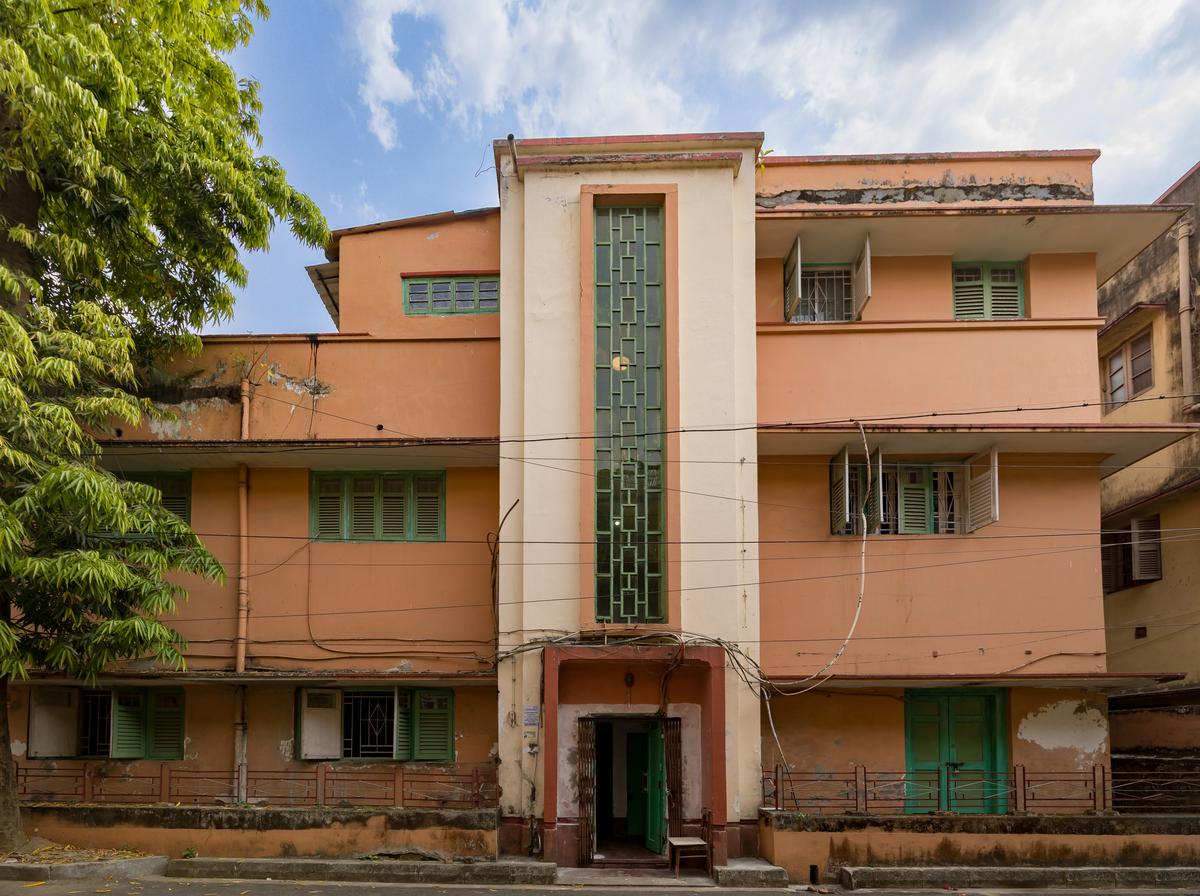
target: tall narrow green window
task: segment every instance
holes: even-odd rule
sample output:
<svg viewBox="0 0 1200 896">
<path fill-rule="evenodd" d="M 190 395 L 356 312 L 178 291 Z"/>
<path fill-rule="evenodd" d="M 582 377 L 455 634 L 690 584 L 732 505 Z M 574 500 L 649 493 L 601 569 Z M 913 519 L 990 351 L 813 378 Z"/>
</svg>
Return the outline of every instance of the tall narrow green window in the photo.
<svg viewBox="0 0 1200 896">
<path fill-rule="evenodd" d="M 666 622 L 664 524 L 663 294 L 663 209 L 658 206 L 604 207 L 595 209 L 595 458 L 596 618 L 600 623 Z"/>
</svg>

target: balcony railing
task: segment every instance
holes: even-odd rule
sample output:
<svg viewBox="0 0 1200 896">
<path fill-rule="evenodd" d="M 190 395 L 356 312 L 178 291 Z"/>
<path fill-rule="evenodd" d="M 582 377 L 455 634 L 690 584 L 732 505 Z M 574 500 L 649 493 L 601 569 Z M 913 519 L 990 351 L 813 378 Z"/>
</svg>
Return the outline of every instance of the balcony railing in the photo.
<svg viewBox="0 0 1200 896">
<path fill-rule="evenodd" d="M 1127 772 L 1112 773 L 1105 765 L 1095 765 L 1084 771 L 1029 771 L 1021 764 L 1006 771 L 985 773 L 945 767 L 927 771 L 876 771 L 863 766 L 840 772 L 798 771 L 779 765 L 763 774 L 763 805 L 767 808 L 822 815 L 851 814 L 957 813 L 986 814 L 1069 814 L 1080 813 L 1177 814 L 1200 813 L 1200 774 L 1147 774 Z"/>
<path fill-rule="evenodd" d="M 492 808 L 499 805 L 496 766 L 463 764 L 418 768 L 396 765 L 362 768 L 343 768 L 333 764 L 319 764 L 297 770 L 245 770 L 245 802 L 249 804 L 298 807 L 317 806 L 430 808 L 449 809 Z M 27 803 L 65 803 L 227 805 L 238 803 L 237 773 L 231 770 L 199 770 L 176 767 L 174 763 L 137 762 L 130 770 L 115 770 L 112 763 L 101 761 L 62 761 L 44 767 L 22 763 L 17 770 L 18 799 Z"/>
</svg>

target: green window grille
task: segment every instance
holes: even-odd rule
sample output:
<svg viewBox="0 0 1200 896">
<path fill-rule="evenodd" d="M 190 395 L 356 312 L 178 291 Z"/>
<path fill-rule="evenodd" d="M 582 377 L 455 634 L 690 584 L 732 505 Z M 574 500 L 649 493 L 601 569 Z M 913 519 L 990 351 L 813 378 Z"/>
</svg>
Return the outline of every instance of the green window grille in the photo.
<svg viewBox="0 0 1200 896">
<path fill-rule="evenodd" d="M 403 278 L 404 307 L 406 315 L 449 315 L 497 313 L 499 309 L 499 276 L 460 276 L 456 277 Z"/>
<path fill-rule="evenodd" d="M 953 264 L 953 306 L 955 319 L 966 320 L 1001 319 L 1019 319 L 1025 317 L 1025 298 L 1022 266 L 1018 263 L 967 262 Z"/>
<path fill-rule="evenodd" d="M 595 358 L 595 537 L 596 541 L 595 608 L 597 622 L 628 623 L 666 622 L 664 534 L 664 499 L 663 314 L 663 209 L 657 206 L 595 208 Z"/>
<path fill-rule="evenodd" d="M 320 541 L 442 541 L 445 537 L 445 474 L 440 471 L 419 471 L 415 472 L 345 472 L 313 473 L 311 489 L 311 538 Z"/>
</svg>

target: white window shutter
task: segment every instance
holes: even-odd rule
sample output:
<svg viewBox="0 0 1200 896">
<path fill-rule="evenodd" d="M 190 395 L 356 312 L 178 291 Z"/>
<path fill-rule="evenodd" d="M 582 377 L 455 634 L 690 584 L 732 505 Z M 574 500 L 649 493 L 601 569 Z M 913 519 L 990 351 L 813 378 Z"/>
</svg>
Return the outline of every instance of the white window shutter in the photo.
<svg viewBox="0 0 1200 896">
<path fill-rule="evenodd" d="M 898 514 L 898 533 L 903 534 L 923 534 L 931 531 L 930 516 L 932 509 L 930 505 L 930 470 L 924 466 L 900 466 L 898 470 L 897 494 Z"/>
<path fill-rule="evenodd" d="M 59 758 L 76 756 L 78 741 L 80 694 L 77 688 L 63 687 L 42 687 L 36 686 L 30 689 L 30 706 L 29 739 L 27 755 L 32 758 Z"/>
<path fill-rule="evenodd" d="M 784 266 L 784 321 L 791 322 L 797 310 L 800 296 L 801 266 L 801 238 L 797 236 L 795 243 L 785 259 Z"/>
<path fill-rule="evenodd" d="M 884 491 L 883 487 L 882 450 L 877 448 L 868 458 L 868 465 L 871 477 L 870 492 L 866 505 L 867 529 L 867 534 L 879 534 L 881 530 Z"/>
<path fill-rule="evenodd" d="M 831 466 L 830 506 L 831 528 L 832 534 L 843 534 L 850 523 L 850 494 L 849 481 L 850 477 L 849 448 L 843 448 L 835 457 Z"/>
<path fill-rule="evenodd" d="M 998 450 L 994 447 L 969 459 L 966 466 L 967 476 L 967 532 L 973 532 L 999 520 Z"/>
<path fill-rule="evenodd" d="M 871 248 L 869 234 L 865 238 L 863 247 L 859 256 L 854 265 L 854 319 L 858 321 L 871 297 L 872 285 L 871 260 Z"/>
<path fill-rule="evenodd" d="M 1162 566 L 1160 524 L 1158 516 L 1132 519 L 1130 524 L 1132 561 L 1132 577 L 1134 581 L 1155 581 L 1162 578 Z"/>
<path fill-rule="evenodd" d="M 333 689 L 321 689 L 305 688 L 300 690 L 297 709 L 299 722 L 298 729 L 298 759 L 338 759 L 342 757 L 342 696 L 340 691 Z"/>
</svg>

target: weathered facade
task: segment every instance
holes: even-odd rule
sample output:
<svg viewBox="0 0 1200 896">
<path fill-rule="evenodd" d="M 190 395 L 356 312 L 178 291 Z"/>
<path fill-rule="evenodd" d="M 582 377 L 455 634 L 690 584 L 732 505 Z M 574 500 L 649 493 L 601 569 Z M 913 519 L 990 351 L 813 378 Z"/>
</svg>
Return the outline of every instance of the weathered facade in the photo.
<svg viewBox="0 0 1200 896">
<path fill-rule="evenodd" d="M 1200 642 L 1195 625 L 1197 608 L 1193 584 L 1200 571 L 1200 556 L 1193 546 L 1200 522 L 1200 440 L 1194 435 L 1104 479 L 1102 499 L 1106 547 L 1105 605 L 1110 669 L 1136 672 L 1166 665 L 1186 674 L 1182 680 L 1123 692 L 1113 700 L 1113 745 L 1115 766 L 1168 775 L 1200 772 Z M 1177 225 L 1143 250 L 1099 290 L 1100 310 L 1106 321 L 1099 338 L 1100 377 L 1108 390 L 1107 420 L 1131 424 L 1198 421 L 1197 352 L 1193 307 L 1200 267 L 1200 242 L 1194 236 L 1200 201 L 1200 169 L 1197 165 L 1155 201 L 1188 209 Z"/>
<path fill-rule="evenodd" d="M 1163 419 L 1114 424 L 1103 412 L 1095 370 L 1096 288 L 1177 221 L 1175 205 L 1104 207 L 1092 203 L 1092 151 L 759 158 L 760 133 L 498 141 L 495 150 L 500 206 L 341 230 L 310 276 L 338 332 L 207 338 L 200 358 L 180 361 L 162 395 L 179 417 L 107 439 L 107 464 L 123 475 L 152 476 L 230 570 L 226 586 L 196 584 L 175 622 L 190 642 L 188 671 L 173 674 L 131 662 L 91 690 L 44 679 L 17 691 L 12 711 L 27 799 L 262 805 L 307 832 L 306 806 L 379 807 L 356 821 L 367 833 L 325 844 L 313 835 L 270 834 L 300 853 L 402 846 L 448 856 L 537 852 L 564 866 L 656 855 L 669 834 L 697 831 L 710 816 L 717 861 L 766 849 L 759 811 L 933 813 L 1077 812 L 1112 808 L 1107 690 L 1172 678 L 1172 665 L 1117 673 L 1106 663 L 1099 530 L 1101 477 L 1175 443 L 1193 428 Z M 480 808 L 494 809 L 493 827 L 480 834 Z"/>
</svg>

